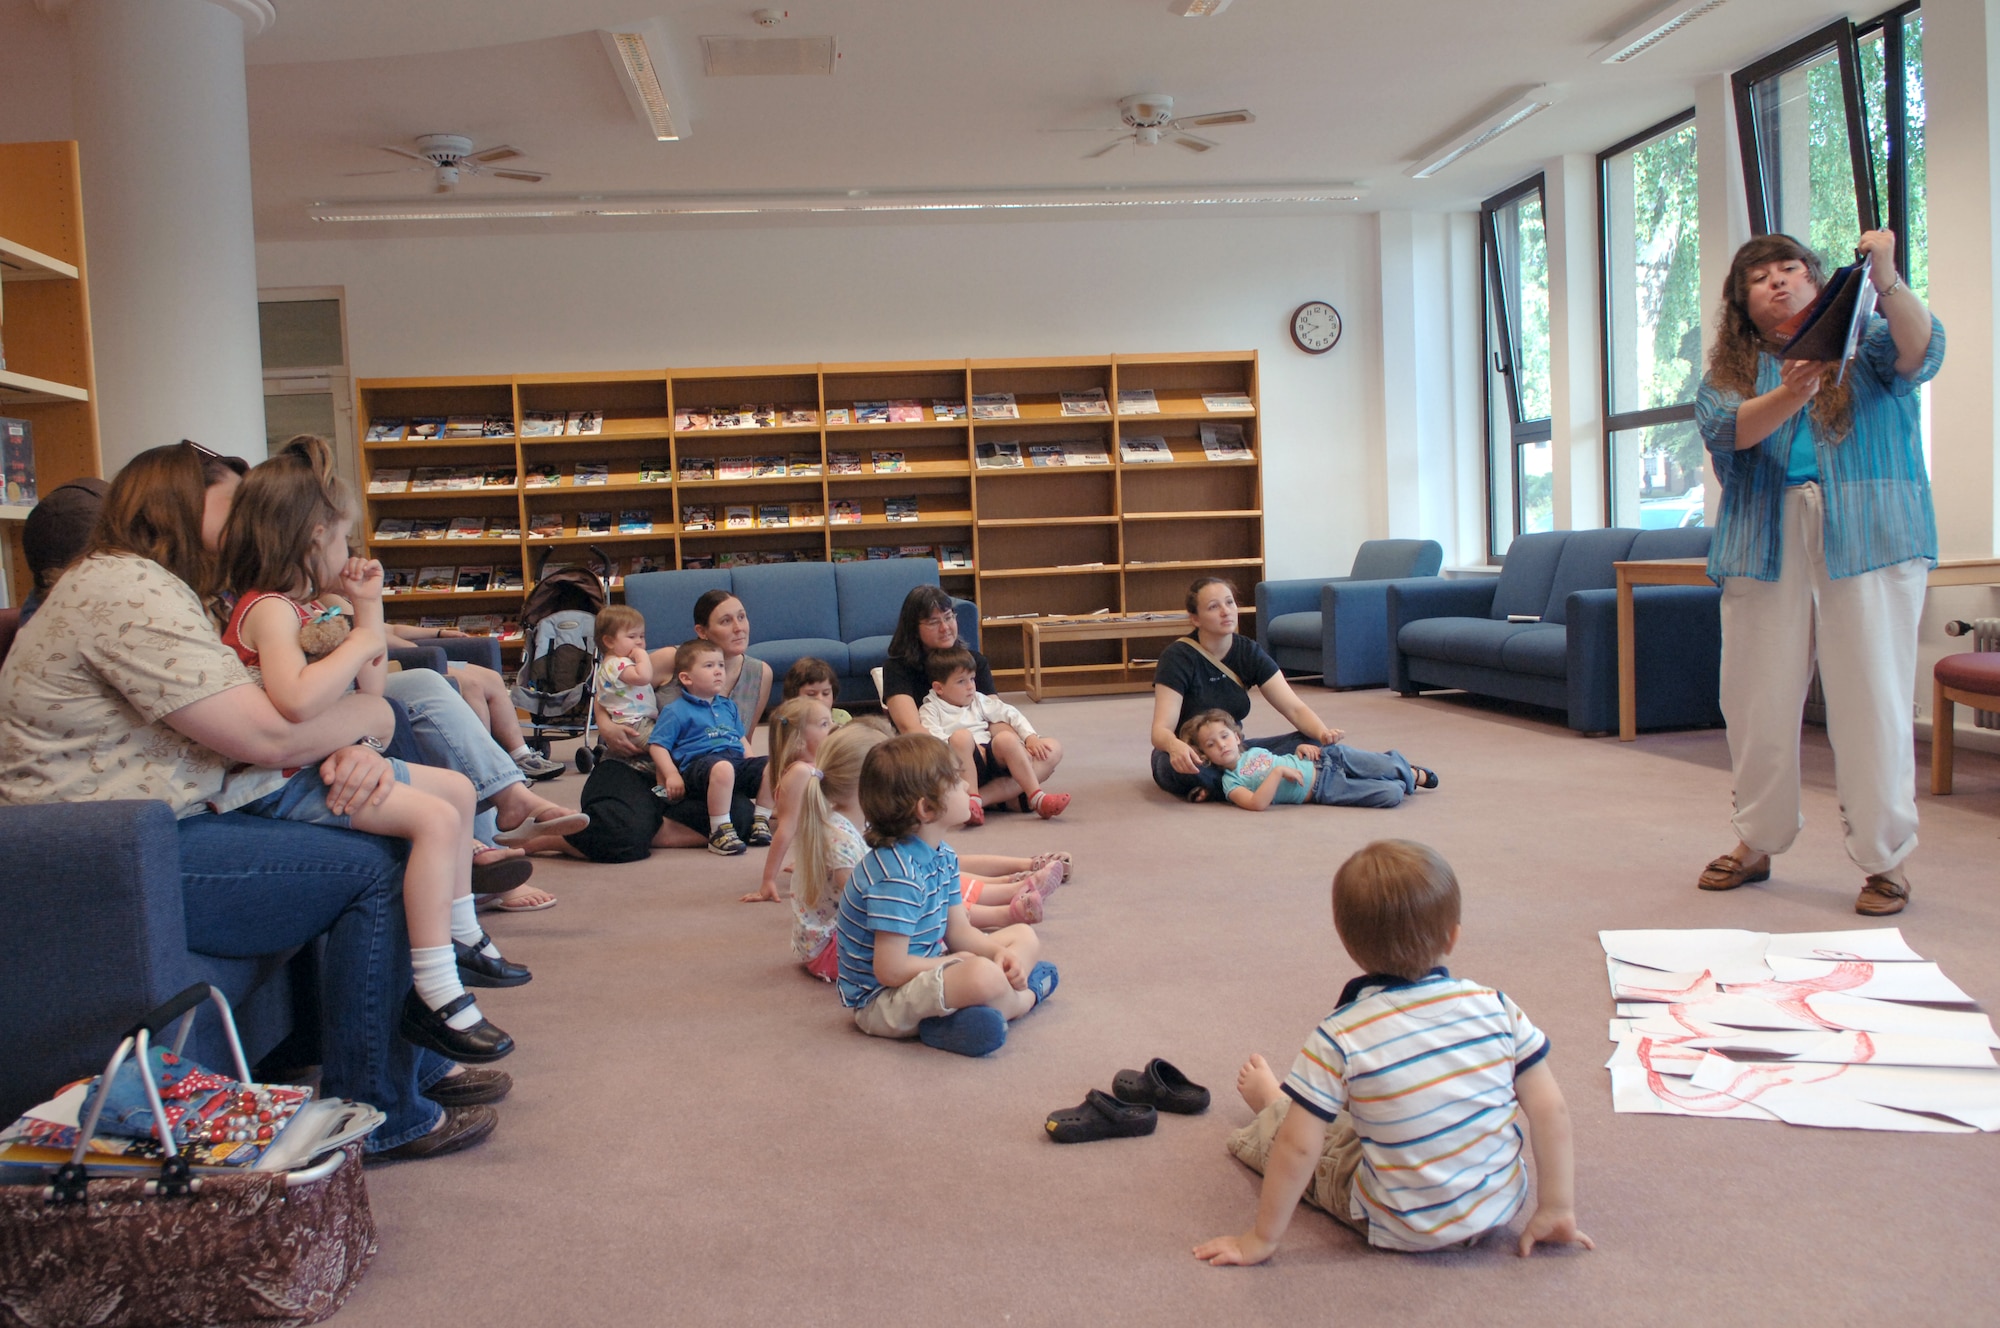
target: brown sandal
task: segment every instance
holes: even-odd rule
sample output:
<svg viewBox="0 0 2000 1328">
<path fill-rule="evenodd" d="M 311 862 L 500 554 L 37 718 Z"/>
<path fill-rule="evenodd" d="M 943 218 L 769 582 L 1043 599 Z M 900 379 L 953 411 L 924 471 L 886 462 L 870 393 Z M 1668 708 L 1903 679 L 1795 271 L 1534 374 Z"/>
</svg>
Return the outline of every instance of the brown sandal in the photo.
<svg viewBox="0 0 2000 1328">
<path fill-rule="evenodd" d="M 1755 866 L 1739 861 L 1734 855 L 1726 854 L 1711 861 L 1698 878 L 1698 888 L 1709 891 L 1721 891 L 1732 890 L 1745 884 L 1766 881 L 1770 876 L 1770 855 L 1759 855 Z"/>
<path fill-rule="evenodd" d="M 1886 916 L 1900 913 L 1905 908 L 1910 895 L 1910 884 L 1902 878 L 1898 869 L 1887 873 L 1881 873 L 1868 876 L 1856 902 L 1855 909 L 1857 913 L 1869 916 Z"/>
</svg>

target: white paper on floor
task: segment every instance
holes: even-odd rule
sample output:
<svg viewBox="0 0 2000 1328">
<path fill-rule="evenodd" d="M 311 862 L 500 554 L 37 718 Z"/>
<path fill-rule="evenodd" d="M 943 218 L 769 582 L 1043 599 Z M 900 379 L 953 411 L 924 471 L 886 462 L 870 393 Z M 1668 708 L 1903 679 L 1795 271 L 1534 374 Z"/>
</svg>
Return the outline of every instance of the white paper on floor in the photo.
<svg viewBox="0 0 2000 1328">
<path fill-rule="evenodd" d="M 1601 931 L 1616 1014 L 1609 1024 L 1614 1109 L 1620 1112 L 1752 1119 L 1822 1127 L 1948 1133 L 2000 1130 L 2000 1069 L 1991 1050 L 2000 1046 L 1991 1019 L 1973 1006 L 1971 997 L 1915 952 L 1894 928 L 1774 935 L 1737 930 Z"/>
</svg>

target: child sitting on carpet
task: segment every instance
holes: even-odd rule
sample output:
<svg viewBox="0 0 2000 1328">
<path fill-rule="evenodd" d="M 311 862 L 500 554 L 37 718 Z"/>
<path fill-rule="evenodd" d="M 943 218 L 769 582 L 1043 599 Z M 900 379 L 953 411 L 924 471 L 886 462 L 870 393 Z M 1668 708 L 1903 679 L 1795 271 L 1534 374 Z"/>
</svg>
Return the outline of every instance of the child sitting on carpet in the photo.
<svg viewBox="0 0 2000 1328">
<path fill-rule="evenodd" d="M 1281 756 L 1259 747 L 1244 748 L 1241 727 L 1229 713 L 1215 708 L 1196 715 L 1180 728 L 1179 738 L 1202 753 L 1211 765 L 1223 772 L 1222 788 L 1229 802 L 1251 811 L 1267 810 L 1273 803 L 1382 807 L 1396 807 L 1410 790 L 1439 786 L 1436 772 L 1409 764 L 1398 752 L 1374 753 L 1335 743 L 1322 747 L 1302 742 L 1291 756 Z"/>
<path fill-rule="evenodd" d="M 751 745 L 735 703 L 725 694 L 726 666 L 721 645 L 697 636 L 676 648 L 675 662 L 683 692 L 660 713 L 648 744 L 659 784 L 654 793 L 671 803 L 698 789 L 705 798 L 709 821 L 709 851 L 722 856 L 742 855 L 748 846 L 737 834 L 729 816 L 734 796 L 752 796 L 761 784 L 767 758 L 751 757 Z M 751 843 L 769 845 L 768 814 L 760 804 Z"/>
<path fill-rule="evenodd" d="M 988 782 L 1011 775 L 1019 785 L 1027 805 L 1045 820 L 1061 814 L 1071 802 L 1071 795 L 1042 790 L 1025 742 L 1037 733 L 1022 712 L 995 696 L 979 693 L 976 688 L 977 661 L 968 649 L 956 647 L 931 652 L 926 663 L 932 690 L 919 707 L 918 718 L 927 732 L 949 744 L 971 793 L 968 826 L 984 824 L 984 808 L 976 791 Z"/>
<path fill-rule="evenodd" d="M 930 1046 L 972 1056 L 988 1055 L 1006 1042 L 1006 1022 L 1027 1013 L 1051 995 L 1059 979 L 1053 965 L 1034 962 L 1039 945 L 1033 928 L 1015 924 L 988 936 L 970 923 L 961 898 L 957 858 L 943 837 L 966 821 L 970 795 L 949 746 L 927 734 L 905 734 L 883 741 L 865 756 L 859 798 L 869 823 L 864 835 L 872 850 L 854 870 L 843 894 L 836 924 L 840 996 L 864 1034 L 894 1038 L 916 1037 Z"/>
<path fill-rule="evenodd" d="M 777 902 L 777 881 L 785 855 L 799 826 L 801 798 L 805 785 L 817 774 L 817 753 L 834 728 L 829 708 L 815 700 L 802 697 L 786 700 L 774 710 L 768 724 L 768 759 L 756 800 L 757 805 L 776 807 L 770 847 L 759 889 L 741 897 L 741 902 Z"/>
<path fill-rule="evenodd" d="M 1499 991 L 1450 975 L 1441 965 L 1460 939 L 1460 889 L 1451 868 L 1435 851 L 1410 841 L 1384 840 L 1367 845 L 1339 867 L 1332 888 L 1334 924 L 1340 941 L 1364 974 L 1348 983 L 1332 1013 L 1314 1030 L 1281 1086 L 1261 1056 L 1253 1055 L 1239 1073 L 1238 1089 L 1258 1116 L 1228 1140 L 1230 1152 L 1265 1177 L 1253 1230 L 1195 1246 L 1194 1256 L 1216 1265 L 1261 1263 L 1274 1252 L 1302 1195 L 1377 1247 L 1418 1253 L 1472 1241 L 1512 1220 L 1529 1196 L 1519 1118 L 1527 1117 L 1536 1166 L 1538 1199 L 1517 1246 L 1523 1257 L 1540 1241 L 1595 1246 L 1575 1223 L 1571 1128 L 1563 1096 L 1546 1061 L 1548 1039 Z"/>
<path fill-rule="evenodd" d="M 818 701 L 829 709 L 834 727 L 846 726 L 853 718 L 849 712 L 836 706 L 838 677 L 830 663 L 808 655 L 795 661 L 782 680 L 782 698 L 787 701 L 801 697 Z"/>
</svg>

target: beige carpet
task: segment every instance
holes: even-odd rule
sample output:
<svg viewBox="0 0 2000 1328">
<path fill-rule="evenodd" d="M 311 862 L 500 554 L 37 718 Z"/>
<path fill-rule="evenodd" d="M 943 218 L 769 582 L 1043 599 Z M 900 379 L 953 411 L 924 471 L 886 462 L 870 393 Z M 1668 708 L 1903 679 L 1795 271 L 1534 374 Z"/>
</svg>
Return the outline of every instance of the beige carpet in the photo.
<svg viewBox="0 0 2000 1328">
<path fill-rule="evenodd" d="M 2000 1139 L 1852 1132 L 1612 1114 L 1606 1072 L 1608 999 L 1598 928 L 1727 926 L 1782 931 L 1848 928 L 1859 877 L 1844 860 L 1824 734 L 1808 729 L 1807 829 L 1770 884 L 1716 897 L 1692 888 L 1701 865 L 1730 844 L 1727 756 L 1721 731 L 1649 735 L 1633 746 L 1575 736 L 1543 714 L 1468 701 L 1301 689 L 1360 746 L 1393 747 L 1441 772 L 1444 786 L 1391 811 L 1297 807 L 1261 814 L 1171 804 L 1145 777 L 1148 697 L 1117 697 L 1028 708 L 1070 752 L 1053 785 L 1077 796 L 1057 823 L 1004 815 L 956 839 L 964 852 L 1072 851 L 1078 882 L 1055 895 L 1042 937 L 1063 985 L 996 1056 L 978 1062 L 859 1035 L 830 991 L 788 963 L 784 907 L 738 904 L 762 863 L 678 850 L 618 868 L 547 861 L 536 878 L 563 897 L 553 911 L 491 918 L 493 932 L 538 975 L 531 987 L 481 997 L 522 1048 L 505 1063 L 518 1082 L 493 1140 L 468 1154 L 371 1172 L 382 1254 L 340 1318 L 343 1325 L 1148 1323 L 1844 1323 L 1993 1321 Z M 1249 1117 L 1232 1088 L 1237 1065 L 1255 1049 L 1283 1068 L 1354 971 L 1329 924 L 1328 880 L 1346 852 L 1383 835 L 1429 841 L 1455 864 L 1466 892 L 1465 937 L 1453 969 L 1506 989 L 1553 1038 L 1553 1065 L 1576 1123 L 1580 1219 L 1599 1248 L 1519 1260 L 1496 1238 L 1473 1252 L 1411 1257 L 1375 1252 L 1320 1214 L 1302 1210 L 1274 1261 L 1260 1269 L 1209 1269 L 1189 1257 L 1197 1240 L 1248 1226 L 1258 1183 L 1223 1151 L 1224 1134 Z M 1963 754 L 1956 797 L 1926 798 L 1905 935 L 1991 1010 L 2000 1011 L 1999 761 Z M 1152 1056 L 1168 1057 L 1216 1094 L 1206 1116 L 1164 1117 L 1154 1137 L 1060 1148 L 1043 1137 L 1042 1117 Z M 573 802 L 582 780 L 573 773 L 544 788 Z"/>
</svg>

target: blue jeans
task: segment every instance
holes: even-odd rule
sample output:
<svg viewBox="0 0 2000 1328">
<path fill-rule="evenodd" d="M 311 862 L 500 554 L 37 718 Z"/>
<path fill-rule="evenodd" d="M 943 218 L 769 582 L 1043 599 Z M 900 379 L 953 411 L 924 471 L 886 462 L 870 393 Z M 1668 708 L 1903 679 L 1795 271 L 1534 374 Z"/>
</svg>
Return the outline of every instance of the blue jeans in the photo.
<svg viewBox="0 0 2000 1328">
<path fill-rule="evenodd" d="M 474 838 L 490 845 L 498 829 L 487 802 L 510 785 L 525 782 L 525 776 L 513 760 L 497 743 L 444 675 L 418 667 L 388 674 L 384 694 L 406 707 L 415 736 L 420 763 L 454 770 L 470 778 L 482 808 L 474 824 Z"/>
<path fill-rule="evenodd" d="M 1198 788 L 1207 790 L 1209 800 L 1222 800 L 1222 771 L 1204 761 L 1198 764 L 1195 774 L 1187 775 L 1175 770 L 1167 753 L 1155 749 L 1151 755 L 1151 771 L 1156 786 L 1184 801 Z M 1290 755 L 1307 739 L 1296 731 L 1284 735 L 1266 738 L 1244 738 L 1242 747 L 1263 747 L 1276 755 Z"/>
<path fill-rule="evenodd" d="M 1323 747 L 1309 799 L 1321 805 L 1340 806 L 1396 807 L 1416 786 L 1415 775 L 1406 759 L 1398 752 L 1376 753 L 1337 744 Z"/>
<path fill-rule="evenodd" d="M 404 1041 L 397 1030 L 401 1007 L 412 980 L 401 895 L 403 844 L 398 841 L 328 828 L 261 819 L 238 813 L 186 817 L 178 822 L 188 948 L 228 959 L 264 956 L 325 939 L 321 976 L 322 1092 L 374 1105 L 388 1117 L 368 1141 L 370 1151 L 392 1148 L 434 1128 L 443 1110 L 421 1094 L 451 1070 L 450 1061 Z"/>
</svg>

